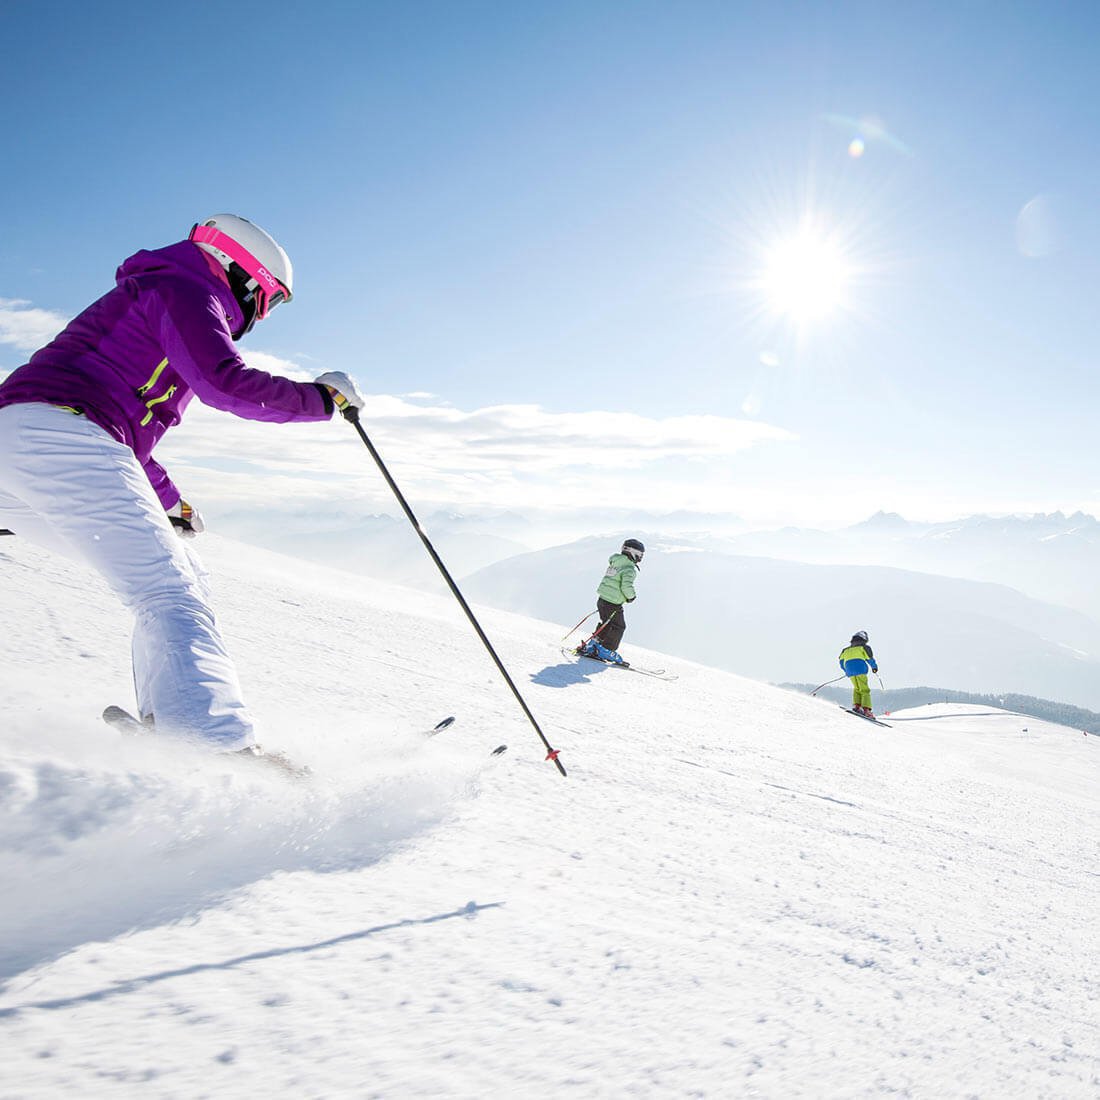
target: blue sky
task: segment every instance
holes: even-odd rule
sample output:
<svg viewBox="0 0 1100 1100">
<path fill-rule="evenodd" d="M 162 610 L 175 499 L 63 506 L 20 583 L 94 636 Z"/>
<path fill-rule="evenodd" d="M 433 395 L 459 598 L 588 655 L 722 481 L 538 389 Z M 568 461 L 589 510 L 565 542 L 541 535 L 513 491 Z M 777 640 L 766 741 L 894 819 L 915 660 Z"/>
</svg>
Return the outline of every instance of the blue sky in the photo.
<svg viewBox="0 0 1100 1100">
<path fill-rule="evenodd" d="M 251 217 L 280 237 L 296 263 L 296 297 L 244 345 L 306 372 L 346 368 L 380 401 L 385 448 L 417 492 L 439 503 L 586 503 L 710 506 L 766 522 L 854 521 L 881 507 L 925 519 L 976 511 L 1100 509 L 1100 473 L 1092 440 L 1099 389 L 1097 341 L 1100 14 L 1092 5 L 613 3 L 336 4 L 273 4 L 232 22 L 217 4 L 6 4 L 0 114 L 8 157 L 1 177 L 0 370 L 16 367 L 33 347 L 31 315 L 65 319 L 104 291 L 124 256 L 182 238 L 195 219 L 224 209 Z M 842 305 L 811 323 L 780 314 L 758 283 L 769 254 L 807 218 L 841 248 L 848 274 Z M 167 446 L 169 458 L 208 466 L 250 430 L 218 419 Z M 250 437 L 256 453 L 288 445 L 268 428 Z M 486 432 L 507 461 L 498 478 L 484 456 Z"/>
</svg>

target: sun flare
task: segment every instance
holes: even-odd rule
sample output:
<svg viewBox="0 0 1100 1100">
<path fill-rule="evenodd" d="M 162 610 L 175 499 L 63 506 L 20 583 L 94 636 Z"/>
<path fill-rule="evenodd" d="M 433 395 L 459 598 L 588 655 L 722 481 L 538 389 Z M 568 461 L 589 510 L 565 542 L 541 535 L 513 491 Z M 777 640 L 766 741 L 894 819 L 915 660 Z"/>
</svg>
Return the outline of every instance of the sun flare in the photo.
<svg viewBox="0 0 1100 1100">
<path fill-rule="evenodd" d="M 851 275 L 851 267 L 843 248 L 822 231 L 807 226 L 766 250 L 760 285 L 769 309 L 800 324 L 824 319 L 844 306 Z"/>
</svg>

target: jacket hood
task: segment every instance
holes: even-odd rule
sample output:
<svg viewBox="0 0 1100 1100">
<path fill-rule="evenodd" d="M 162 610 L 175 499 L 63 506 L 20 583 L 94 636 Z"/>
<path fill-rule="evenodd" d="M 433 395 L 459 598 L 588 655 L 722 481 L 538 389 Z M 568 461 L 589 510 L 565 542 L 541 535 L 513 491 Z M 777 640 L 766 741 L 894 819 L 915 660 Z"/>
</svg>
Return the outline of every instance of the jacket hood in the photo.
<svg viewBox="0 0 1100 1100">
<path fill-rule="evenodd" d="M 229 316 L 231 331 L 236 332 L 243 323 L 243 314 L 229 286 L 212 271 L 201 249 L 191 241 L 184 240 L 162 248 L 153 250 L 141 250 L 126 259 L 117 269 L 116 280 L 119 285 L 129 278 L 157 275 L 176 275 L 199 282 L 210 291 L 216 293 Z"/>
</svg>

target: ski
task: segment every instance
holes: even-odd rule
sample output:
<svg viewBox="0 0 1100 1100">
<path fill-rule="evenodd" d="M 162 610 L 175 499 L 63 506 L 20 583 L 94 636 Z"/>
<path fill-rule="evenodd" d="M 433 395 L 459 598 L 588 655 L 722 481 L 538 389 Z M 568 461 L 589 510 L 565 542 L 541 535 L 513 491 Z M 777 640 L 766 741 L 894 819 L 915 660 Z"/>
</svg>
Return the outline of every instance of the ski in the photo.
<svg viewBox="0 0 1100 1100">
<path fill-rule="evenodd" d="M 449 728 L 455 721 L 455 716 L 448 716 L 436 724 L 432 729 L 425 732 L 425 736 L 429 737 L 433 737 Z"/>
<path fill-rule="evenodd" d="M 150 732 L 150 728 L 124 709 L 115 705 L 110 705 L 103 712 L 101 717 L 103 721 L 125 735 L 143 735 Z"/>
<path fill-rule="evenodd" d="M 576 649 L 561 648 L 561 652 L 564 656 L 593 661 L 604 666 L 635 672 L 639 674 L 668 681 L 674 681 L 678 679 L 678 675 L 662 669 L 652 669 L 641 667 L 631 663 L 620 664 L 577 653 Z"/>
<path fill-rule="evenodd" d="M 433 737 L 448 729 L 455 723 L 455 716 L 448 716 L 436 724 L 431 730 L 425 731 L 424 736 L 429 737 Z M 508 745 L 502 744 L 491 750 L 490 755 L 495 756 L 503 755 L 507 751 Z"/>
<path fill-rule="evenodd" d="M 869 716 L 856 711 L 850 708 L 839 706 L 843 711 L 882 727 L 887 728 L 893 728 L 889 724 L 885 723 L 874 717 Z"/>
</svg>

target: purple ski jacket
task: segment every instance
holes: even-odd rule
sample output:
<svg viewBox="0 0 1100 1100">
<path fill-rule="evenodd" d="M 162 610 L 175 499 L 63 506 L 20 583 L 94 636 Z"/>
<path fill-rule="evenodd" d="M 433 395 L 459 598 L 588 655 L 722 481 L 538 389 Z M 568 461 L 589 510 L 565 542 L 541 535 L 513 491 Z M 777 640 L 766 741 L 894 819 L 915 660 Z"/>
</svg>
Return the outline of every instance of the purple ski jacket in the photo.
<svg viewBox="0 0 1100 1100">
<path fill-rule="evenodd" d="M 150 454 L 167 429 L 177 424 L 194 395 L 205 404 L 253 420 L 276 422 L 328 420 L 334 404 L 327 389 L 314 383 L 300 383 L 245 366 L 230 336 L 242 323 L 241 311 L 227 283 L 211 267 L 203 250 L 188 240 L 164 248 L 136 253 L 117 269 L 117 286 L 81 313 L 52 341 L 0 384 L 0 407 L 31 401 L 66 406 L 82 413 L 135 452 L 166 511 L 177 503 L 181 494 Z"/>
</svg>

